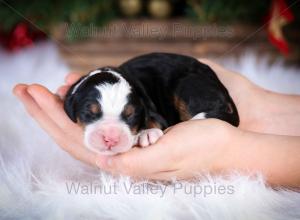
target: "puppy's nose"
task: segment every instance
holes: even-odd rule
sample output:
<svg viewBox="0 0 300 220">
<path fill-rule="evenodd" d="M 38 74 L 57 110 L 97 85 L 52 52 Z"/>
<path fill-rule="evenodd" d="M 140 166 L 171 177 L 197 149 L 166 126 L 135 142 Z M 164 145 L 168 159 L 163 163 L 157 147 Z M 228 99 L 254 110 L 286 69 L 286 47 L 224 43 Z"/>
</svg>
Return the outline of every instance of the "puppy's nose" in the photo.
<svg viewBox="0 0 300 220">
<path fill-rule="evenodd" d="M 107 128 L 109 129 L 105 129 L 105 131 L 103 133 L 103 141 L 106 146 L 110 148 L 115 146 L 119 143 L 120 139 L 120 133 L 119 129 L 115 128 Z"/>
<path fill-rule="evenodd" d="M 110 148 L 116 146 L 119 142 L 119 137 L 113 137 L 107 136 L 103 136 L 104 144 L 108 147 Z"/>
</svg>

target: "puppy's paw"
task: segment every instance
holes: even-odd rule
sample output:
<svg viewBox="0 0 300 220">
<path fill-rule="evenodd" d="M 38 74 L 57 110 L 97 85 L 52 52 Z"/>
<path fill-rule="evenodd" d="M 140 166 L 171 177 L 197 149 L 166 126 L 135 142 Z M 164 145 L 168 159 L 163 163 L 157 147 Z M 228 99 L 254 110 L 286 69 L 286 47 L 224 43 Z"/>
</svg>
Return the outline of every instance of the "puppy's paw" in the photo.
<svg viewBox="0 0 300 220">
<path fill-rule="evenodd" d="M 157 140 L 163 135 L 163 131 L 161 129 L 155 128 L 150 128 L 152 129 L 147 129 L 140 132 L 138 139 L 138 144 L 142 147 L 146 147 L 152 144 L 156 143 Z"/>
</svg>

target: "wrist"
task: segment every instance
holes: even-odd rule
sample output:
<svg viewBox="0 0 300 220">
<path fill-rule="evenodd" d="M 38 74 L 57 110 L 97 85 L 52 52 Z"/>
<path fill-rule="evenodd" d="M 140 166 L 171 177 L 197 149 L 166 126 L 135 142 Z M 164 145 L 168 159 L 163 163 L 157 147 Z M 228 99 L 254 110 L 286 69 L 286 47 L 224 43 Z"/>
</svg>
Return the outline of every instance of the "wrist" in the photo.
<svg viewBox="0 0 300 220">
<path fill-rule="evenodd" d="M 254 92 L 256 98 L 247 106 L 253 106 L 253 108 L 247 108 L 252 112 L 250 117 L 248 117 L 249 120 L 240 127 L 247 130 L 262 133 L 284 135 L 300 136 L 299 126 L 300 126 L 300 96 L 282 94 L 266 90 L 259 87 Z"/>
<path fill-rule="evenodd" d="M 243 152 L 240 151 L 241 145 L 243 141 L 245 135 L 245 131 L 242 130 L 237 128 L 230 125 L 227 125 L 226 129 L 223 129 L 222 135 L 222 139 L 221 139 L 219 148 L 220 150 L 218 156 L 215 161 L 212 170 L 212 172 L 218 174 L 222 174 L 234 169 L 238 168 L 236 167 L 238 159 Z"/>
</svg>

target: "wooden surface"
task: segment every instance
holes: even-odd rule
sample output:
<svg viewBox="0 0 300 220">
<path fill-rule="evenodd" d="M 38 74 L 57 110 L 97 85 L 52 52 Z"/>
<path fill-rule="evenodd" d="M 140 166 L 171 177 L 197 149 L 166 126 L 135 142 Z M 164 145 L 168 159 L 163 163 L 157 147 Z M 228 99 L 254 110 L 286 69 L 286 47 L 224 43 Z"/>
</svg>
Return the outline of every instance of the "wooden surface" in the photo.
<svg viewBox="0 0 300 220">
<path fill-rule="evenodd" d="M 92 29 L 89 34 L 89 40 L 83 40 L 70 43 L 59 37 L 55 40 L 57 41 L 62 55 L 73 71 L 84 73 L 95 68 L 108 65 L 117 65 L 134 56 L 145 53 L 161 51 L 185 54 L 197 57 L 213 57 L 220 58 L 228 56 L 237 56 L 249 49 L 258 51 L 261 54 L 268 54 L 274 58 L 281 56 L 273 46 L 267 41 L 265 30 L 254 26 L 240 25 L 225 26 L 207 25 L 196 25 L 185 21 L 179 20 L 161 22 L 149 20 L 135 21 L 122 21 L 112 22 L 109 30 L 106 26 L 106 32 L 98 30 Z M 300 36 L 299 32 L 293 31 L 289 36 L 289 41 L 294 49 L 293 53 L 285 59 L 288 63 L 299 64 L 299 42 Z M 182 29 L 176 31 L 174 24 Z"/>
</svg>

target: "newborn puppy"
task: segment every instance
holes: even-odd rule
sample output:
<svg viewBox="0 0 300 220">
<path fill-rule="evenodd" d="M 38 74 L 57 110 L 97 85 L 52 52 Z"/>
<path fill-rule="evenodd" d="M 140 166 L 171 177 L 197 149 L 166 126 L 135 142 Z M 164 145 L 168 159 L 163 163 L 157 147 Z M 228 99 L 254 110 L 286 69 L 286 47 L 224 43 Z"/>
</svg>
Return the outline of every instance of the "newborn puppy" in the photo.
<svg viewBox="0 0 300 220">
<path fill-rule="evenodd" d="M 145 147 L 156 142 L 163 134 L 162 130 L 179 122 L 194 119 L 217 118 L 225 121 L 237 127 L 239 123 L 239 118 L 237 110 L 227 90 L 219 80 L 210 67 L 191 57 L 176 54 L 162 53 L 152 53 L 133 58 L 116 68 L 106 67 L 95 70 L 80 79 L 71 87 L 66 96 L 64 104 L 64 109 L 72 121 L 78 123 L 84 127 L 84 143 L 90 150 L 107 155 L 111 155 L 129 150 L 134 145 Z"/>
</svg>

